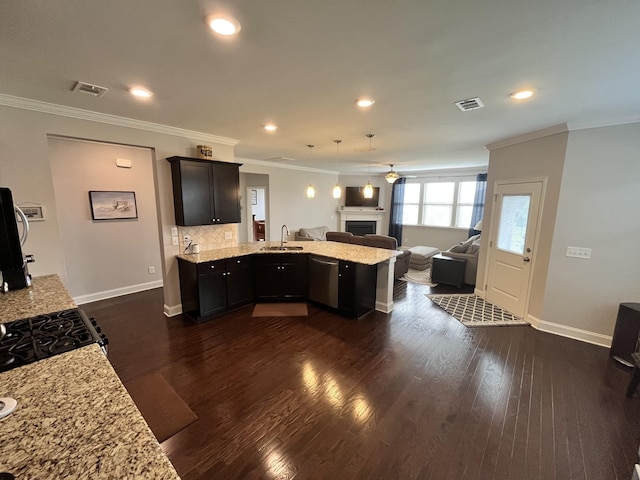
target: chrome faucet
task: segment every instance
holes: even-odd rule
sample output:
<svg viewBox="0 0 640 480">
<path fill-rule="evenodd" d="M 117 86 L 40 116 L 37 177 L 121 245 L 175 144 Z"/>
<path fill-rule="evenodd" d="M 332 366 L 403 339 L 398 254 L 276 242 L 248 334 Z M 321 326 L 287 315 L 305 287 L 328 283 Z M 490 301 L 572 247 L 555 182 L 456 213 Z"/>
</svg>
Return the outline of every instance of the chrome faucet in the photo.
<svg viewBox="0 0 640 480">
<path fill-rule="evenodd" d="M 287 238 L 290 234 L 289 230 L 285 223 L 281 228 L 281 240 L 280 247 L 283 247 L 285 242 L 284 236 L 285 234 L 284 232 L 286 231 Z"/>
</svg>

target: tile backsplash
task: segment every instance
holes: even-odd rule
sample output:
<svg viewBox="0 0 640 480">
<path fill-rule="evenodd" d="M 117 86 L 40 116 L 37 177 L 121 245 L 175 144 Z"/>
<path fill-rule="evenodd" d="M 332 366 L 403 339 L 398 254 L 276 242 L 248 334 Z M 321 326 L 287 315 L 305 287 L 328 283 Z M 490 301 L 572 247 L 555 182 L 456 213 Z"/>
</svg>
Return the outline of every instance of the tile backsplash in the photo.
<svg viewBox="0 0 640 480">
<path fill-rule="evenodd" d="M 193 244 L 200 244 L 200 251 L 230 247 L 234 247 L 238 245 L 238 224 L 226 224 L 224 225 L 210 225 L 202 226 L 178 227 L 180 252 L 185 252 L 186 245 L 183 240 L 185 234 L 190 236 Z"/>
</svg>

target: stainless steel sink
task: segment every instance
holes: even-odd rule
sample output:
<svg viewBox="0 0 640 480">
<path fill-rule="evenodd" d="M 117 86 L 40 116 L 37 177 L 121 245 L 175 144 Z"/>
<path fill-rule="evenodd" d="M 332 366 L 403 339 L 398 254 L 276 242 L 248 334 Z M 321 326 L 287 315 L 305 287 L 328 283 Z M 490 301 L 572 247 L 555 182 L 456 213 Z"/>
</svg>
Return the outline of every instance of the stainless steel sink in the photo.
<svg viewBox="0 0 640 480">
<path fill-rule="evenodd" d="M 267 251 L 298 251 L 303 250 L 303 246 L 267 246 L 262 248 L 262 250 Z"/>
</svg>

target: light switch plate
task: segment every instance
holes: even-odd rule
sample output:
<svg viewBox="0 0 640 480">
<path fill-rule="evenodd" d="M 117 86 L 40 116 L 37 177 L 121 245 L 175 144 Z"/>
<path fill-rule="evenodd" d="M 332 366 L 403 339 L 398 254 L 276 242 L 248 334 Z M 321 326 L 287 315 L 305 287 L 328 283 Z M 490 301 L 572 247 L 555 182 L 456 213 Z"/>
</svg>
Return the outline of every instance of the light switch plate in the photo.
<svg viewBox="0 0 640 480">
<path fill-rule="evenodd" d="M 230 231 L 226 231 L 225 233 L 224 231 L 224 236 L 225 240 L 231 240 L 232 238 L 232 232 Z"/>
<path fill-rule="evenodd" d="M 174 227 L 171 227 L 171 236 L 177 237 L 178 235 L 178 228 L 176 226 L 172 226 Z"/>
<path fill-rule="evenodd" d="M 173 236 L 172 239 L 172 245 L 174 246 L 178 246 L 179 244 L 179 238 L 177 236 Z"/>
<path fill-rule="evenodd" d="M 565 255 L 568 257 L 572 257 L 584 259 L 591 259 L 591 253 L 592 249 L 590 248 L 567 246 Z"/>
</svg>

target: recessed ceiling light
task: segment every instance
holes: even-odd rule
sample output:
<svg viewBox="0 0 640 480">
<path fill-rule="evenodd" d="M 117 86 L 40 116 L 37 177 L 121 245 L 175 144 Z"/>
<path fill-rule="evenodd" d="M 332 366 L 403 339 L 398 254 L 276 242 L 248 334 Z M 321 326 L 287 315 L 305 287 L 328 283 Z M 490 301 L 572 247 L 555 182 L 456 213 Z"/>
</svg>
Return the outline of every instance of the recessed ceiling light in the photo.
<svg viewBox="0 0 640 480">
<path fill-rule="evenodd" d="M 129 90 L 132 95 L 133 95 L 140 98 L 149 98 L 154 94 L 148 90 L 144 88 L 140 87 L 133 87 Z"/>
<path fill-rule="evenodd" d="M 273 132 L 277 130 L 277 125 L 273 124 L 274 123 L 264 124 L 264 129 L 270 132 Z"/>
<path fill-rule="evenodd" d="M 206 21 L 210 28 L 215 32 L 221 35 L 228 36 L 235 35 L 240 31 L 241 27 L 240 23 L 234 18 L 228 15 L 220 14 L 213 14 L 207 17 Z"/>
<path fill-rule="evenodd" d="M 514 99 L 521 100 L 529 98 L 533 95 L 533 91 L 531 90 L 520 90 L 514 92 L 510 94 L 510 97 Z"/>
<path fill-rule="evenodd" d="M 355 101 L 355 102 L 357 106 L 366 108 L 372 106 L 375 102 L 375 100 L 368 98 L 360 98 Z"/>
</svg>

